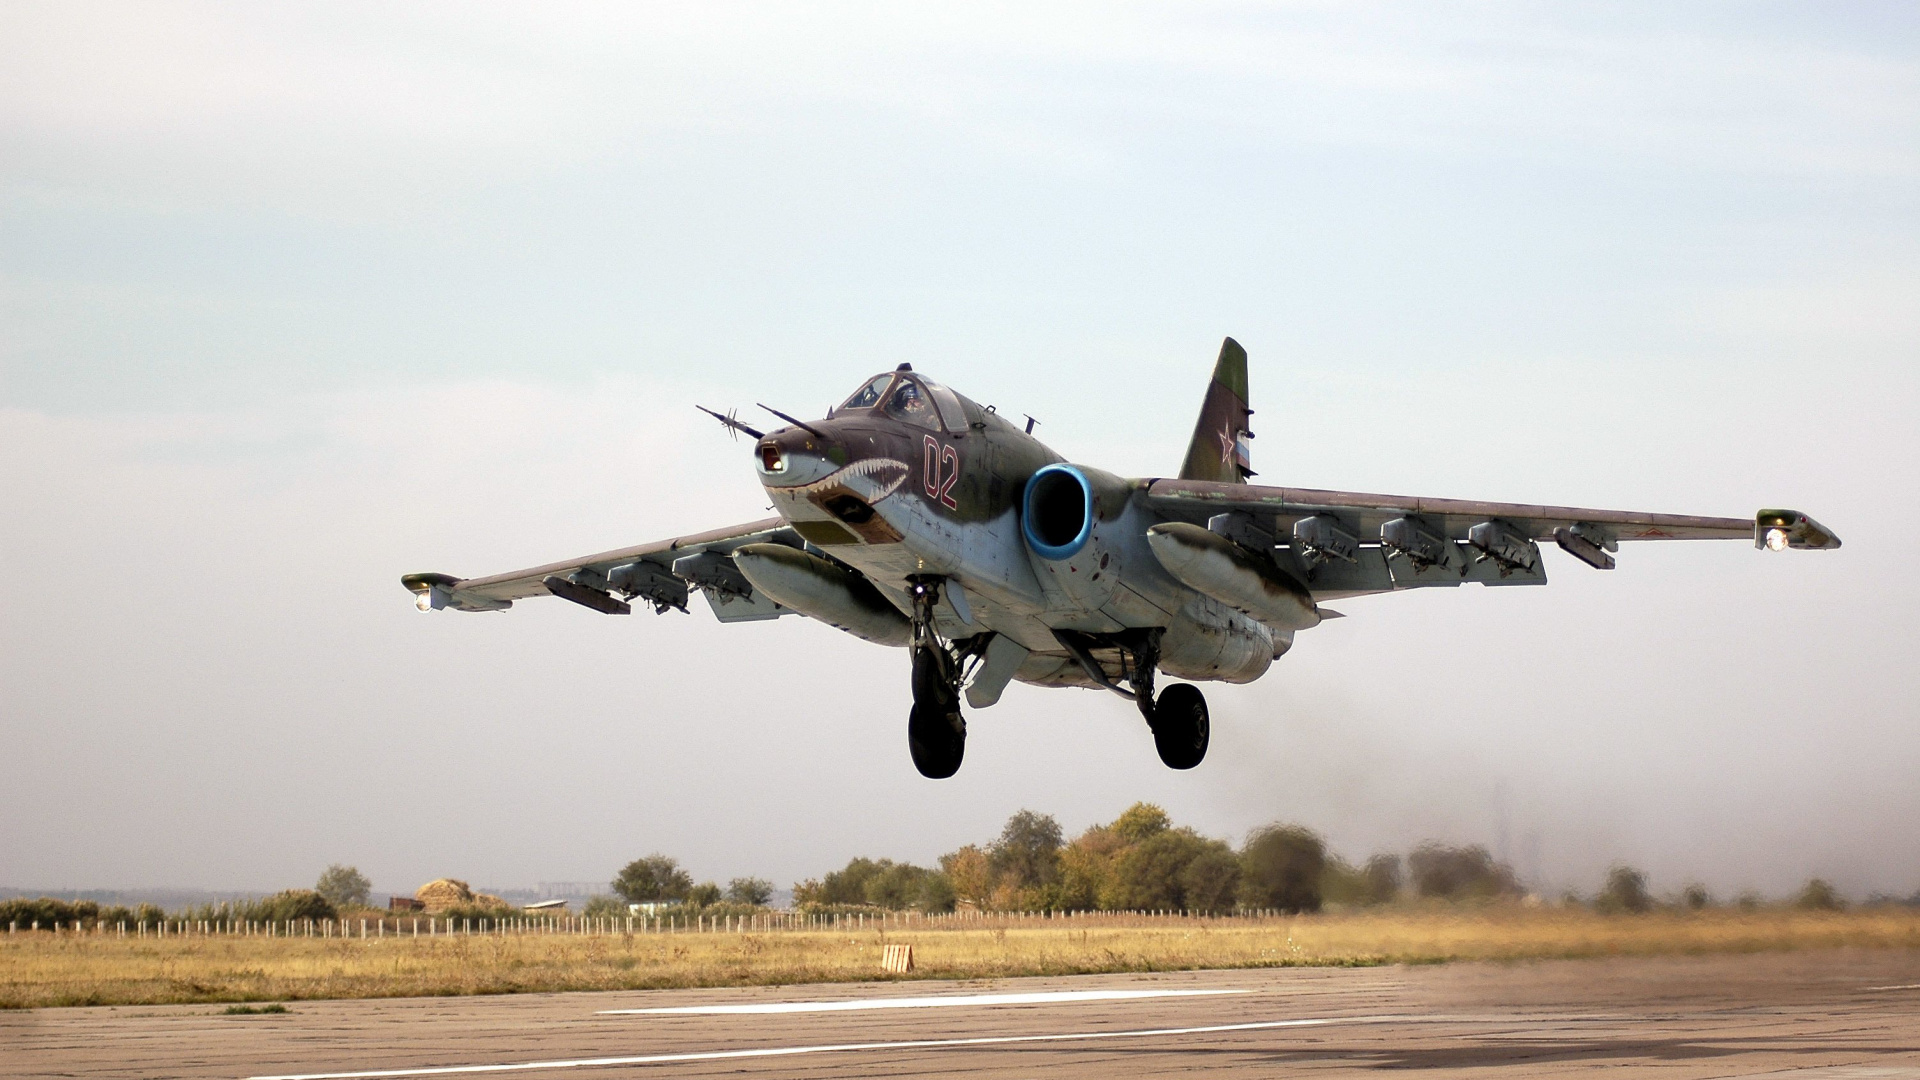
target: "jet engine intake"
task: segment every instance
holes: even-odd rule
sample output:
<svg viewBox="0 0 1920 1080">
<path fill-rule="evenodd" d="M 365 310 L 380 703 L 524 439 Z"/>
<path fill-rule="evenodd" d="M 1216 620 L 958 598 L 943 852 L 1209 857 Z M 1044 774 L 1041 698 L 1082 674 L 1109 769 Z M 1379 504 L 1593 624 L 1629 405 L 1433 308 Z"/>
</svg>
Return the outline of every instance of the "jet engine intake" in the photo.
<svg viewBox="0 0 1920 1080">
<path fill-rule="evenodd" d="M 810 553 L 774 542 L 744 545 L 733 552 L 733 564 L 754 588 L 781 605 L 876 644 L 905 647 L 912 639 L 911 623 L 866 577 Z"/>
<path fill-rule="evenodd" d="M 1028 481 L 1023 500 L 1022 533 L 1030 549 L 1042 558 L 1053 561 L 1069 559 L 1084 547 L 1091 535 L 1094 521 L 1094 487 L 1083 471 L 1073 465 L 1053 464 L 1039 469 Z"/>
</svg>

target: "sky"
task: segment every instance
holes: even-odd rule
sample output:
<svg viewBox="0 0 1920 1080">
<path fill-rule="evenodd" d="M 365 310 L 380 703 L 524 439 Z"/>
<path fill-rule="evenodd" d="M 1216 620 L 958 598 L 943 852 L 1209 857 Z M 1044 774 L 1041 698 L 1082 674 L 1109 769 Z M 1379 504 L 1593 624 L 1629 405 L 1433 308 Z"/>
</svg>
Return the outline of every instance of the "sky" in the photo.
<svg viewBox="0 0 1920 1080">
<path fill-rule="evenodd" d="M 1646 869 L 1656 890 L 1786 893 L 1819 874 L 1855 897 L 1920 890 L 1917 581 L 1897 541 L 1919 535 L 1920 11 L 1907 4 L 372 4 L 18 3 L 0 7 L 0 544 L 9 584 L 0 612 L 0 886 L 282 889 L 344 861 L 392 893 L 444 875 L 498 887 L 607 879 L 630 858 L 665 851 L 702 879 L 815 877 L 859 854 L 927 863 L 1030 807 L 1076 832 L 1144 798 L 1205 833 L 1234 840 L 1273 820 L 1309 825 L 1352 860 L 1432 840 L 1487 844 L 1541 891 L 1593 890 L 1615 862 Z M 612 619 L 552 600 L 497 615 L 418 614 L 396 579 L 409 570 L 480 575 L 766 516 L 747 451 L 692 406 L 814 414 L 900 361 L 1017 416 L 1068 459 L 1144 477 L 1176 471 L 1222 336 L 1249 349 L 1259 478 L 1290 485 L 1735 516 L 1778 504 L 1808 511 L 1846 539 L 1840 552 L 1772 554 L 1725 542 L 1631 545 L 1608 574 L 1548 551 L 1549 588 L 1429 590 L 1348 601 L 1253 686 L 1211 686 L 1212 757 L 1189 774 L 1162 768 L 1131 704 L 1096 692 L 1020 687 L 976 712 L 960 776 L 926 782 L 906 756 L 906 657 L 799 618 L 722 628 L 703 610 Z"/>
</svg>

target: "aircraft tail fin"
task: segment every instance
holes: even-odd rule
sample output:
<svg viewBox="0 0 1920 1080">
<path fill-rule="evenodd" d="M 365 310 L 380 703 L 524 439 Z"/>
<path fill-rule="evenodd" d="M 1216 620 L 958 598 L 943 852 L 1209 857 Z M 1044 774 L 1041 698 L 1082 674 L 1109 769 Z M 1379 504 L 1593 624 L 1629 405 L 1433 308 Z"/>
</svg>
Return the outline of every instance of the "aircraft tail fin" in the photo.
<svg viewBox="0 0 1920 1080">
<path fill-rule="evenodd" d="M 1256 474 L 1250 467 L 1249 426 L 1247 355 L 1243 347 L 1229 336 L 1224 340 L 1180 474 L 1178 479 L 1239 483 Z"/>
</svg>

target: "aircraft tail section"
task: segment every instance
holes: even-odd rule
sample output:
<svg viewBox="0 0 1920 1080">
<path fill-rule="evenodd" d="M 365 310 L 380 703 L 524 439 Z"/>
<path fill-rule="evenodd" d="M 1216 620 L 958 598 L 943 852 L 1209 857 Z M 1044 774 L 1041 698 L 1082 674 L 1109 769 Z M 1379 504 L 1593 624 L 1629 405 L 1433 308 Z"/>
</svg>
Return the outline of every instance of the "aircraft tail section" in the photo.
<svg viewBox="0 0 1920 1080">
<path fill-rule="evenodd" d="M 1230 337 L 1224 340 L 1180 474 L 1178 479 L 1239 483 L 1256 474 L 1250 467 L 1249 426 L 1247 355 L 1242 346 Z"/>
</svg>

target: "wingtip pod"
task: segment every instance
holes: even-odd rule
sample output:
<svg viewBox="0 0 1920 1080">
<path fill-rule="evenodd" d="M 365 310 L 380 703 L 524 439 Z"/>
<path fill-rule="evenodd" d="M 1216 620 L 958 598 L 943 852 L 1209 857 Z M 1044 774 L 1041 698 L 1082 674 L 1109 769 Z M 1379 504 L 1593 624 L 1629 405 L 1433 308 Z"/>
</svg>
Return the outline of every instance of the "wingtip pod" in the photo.
<svg viewBox="0 0 1920 1080">
<path fill-rule="evenodd" d="M 1777 551 L 1784 550 L 1833 550 L 1842 546 L 1842 542 L 1834 533 L 1805 514 L 1792 509 L 1762 509 L 1755 515 L 1755 548 Z"/>
<path fill-rule="evenodd" d="M 500 600 L 462 592 L 458 588 L 463 579 L 440 573 L 412 573 L 401 576 L 401 584 L 414 594 L 417 609 L 423 612 L 452 608 L 465 611 L 505 610 L 513 605 L 511 600 Z"/>
</svg>

